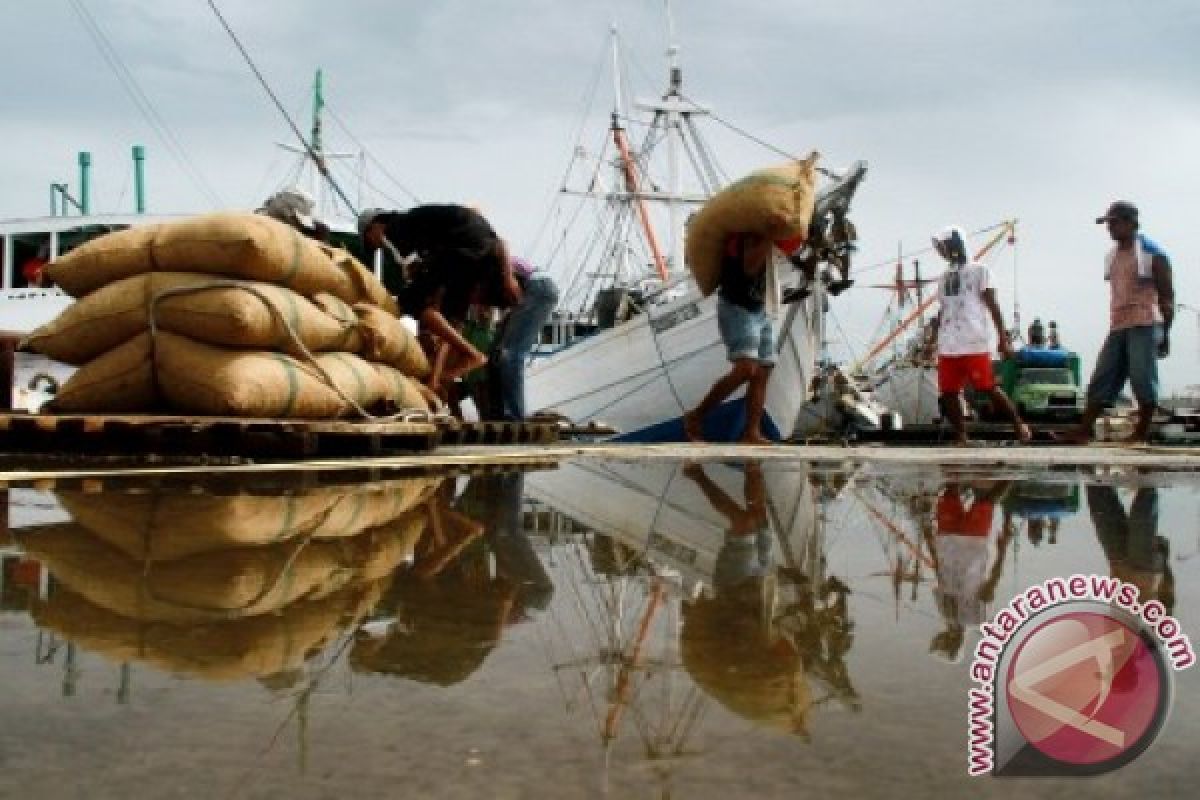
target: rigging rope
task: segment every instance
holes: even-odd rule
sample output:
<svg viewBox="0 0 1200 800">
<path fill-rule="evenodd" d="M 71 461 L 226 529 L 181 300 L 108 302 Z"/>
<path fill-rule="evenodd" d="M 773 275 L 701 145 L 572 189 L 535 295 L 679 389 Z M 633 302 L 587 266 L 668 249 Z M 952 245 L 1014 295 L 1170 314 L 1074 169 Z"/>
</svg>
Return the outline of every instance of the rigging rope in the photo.
<svg viewBox="0 0 1200 800">
<path fill-rule="evenodd" d="M 215 279 L 201 284 L 171 288 L 158 292 L 151 300 L 149 310 L 149 331 L 152 341 L 157 336 L 158 330 L 157 312 L 159 304 L 169 297 L 203 292 L 216 289 L 234 289 L 247 292 L 261 301 L 277 325 L 285 332 L 289 343 L 300 356 L 300 360 L 312 369 L 318 378 L 361 418 L 373 421 L 448 421 L 449 417 L 444 413 L 435 413 L 426 409 L 405 408 L 391 415 L 379 416 L 373 415 L 340 388 L 326 370 L 321 367 L 314 355 L 300 338 L 292 323 L 264 292 L 241 281 L 225 279 Z"/>
<path fill-rule="evenodd" d="M 215 209 L 224 205 L 220 196 L 207 181 L 191 159 L 186 149 L 158 111 L 105 33 L 82 0 L 70 0 L 71 5 L 92 40 L 130 98 L 169 152 L 196 186 L 207 198 Z"/>
<path fill-rule="evenodd" d="M 240 40 L 219 9 L 214 0 L 206 0 L 208 5 L 263 88 L 289 126 L 320 173 L 331 186 L 353 216 L 357 217 L 358 210 L 331 175 L 324 161 L 305 137 L 263 75 Z"/>
<path fill-rule="evenodd" d="M 415 203 L 421 203 L 419 196 L 391 174 L 381 160 L 368 150 L 366 146 L 351 131 L 347 125 L 336 112 L 332 110 L 326 102 L 323 108 L 345 134 L 379 170 L 389 180 Z M 387 199 L 391 200 L 381 193 Z"/>
</svg>

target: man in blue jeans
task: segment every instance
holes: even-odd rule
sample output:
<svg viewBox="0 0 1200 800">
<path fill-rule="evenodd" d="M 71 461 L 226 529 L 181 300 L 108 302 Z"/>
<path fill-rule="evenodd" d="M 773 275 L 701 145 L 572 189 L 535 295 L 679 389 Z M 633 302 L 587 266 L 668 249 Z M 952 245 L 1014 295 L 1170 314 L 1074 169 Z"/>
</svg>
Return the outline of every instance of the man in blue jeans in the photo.
<svg viewBox="0 0 1200 800">
<path fill-rule="evenodd" d="M 766 311 L 766 270 L 773 243 L 764 237 L 744 232 L 730 237 L 722 260 L 718 289 L 717 317 L 719 333 L 731 365 L 730 371 L 715 382 L 697 406 L 684 414 L 682 420 L 686 438 L 693 442 L 705 441 L 704 420 L 707 414 L 716 409 L 737 389 L 746 384 L 746 424 L 739 443 L 756 445 L 772 443 L 762 430 L 767 385 L 776 359 L 772 323 Z"/>
<path fill-rule="evenodd" d="M 514 256 L 511 260 L 513 274 L 519 288 L 519 298 L 508 313 L 494 339 L 488 361 L 489 381 L 493 389 L 497 413 L 492 415 L 506 421 L 522 421 L 527 417 L 524 374 L 525 364 L 538 340 L 540 332 L 557 304 L 559 295 L 556 284 L 547 274 L 536 272 L 530 263 Z"/>
<path fill-rule="evenodd" d="M 1139 212 L 1131 202 L 1113 202 L 1104 215 L 1096 219 L 1097 224 L 1106 224 L 1109 235 L 1115 244 L 1105 259 L 1104 277 L 1110 284 L 1110 331 L 1099 354 L 1087 391 L 1087 406 L 1079 426 L 1064 438 L 1071 443 L 1086 444 L 1092 437 L 1094 424 L 1104 407 L 1113 403 L 1127 380 L 1138 403 L 1138 420 L 1129 442 L 1147 441 L 1158 399 L 1159 385 L 1156 360 L 1169 354 L 1168 334 L 1173 320 L 1175 303 L 1170 261 L 1165 251 L 1139 231 Z"/>
</svg>

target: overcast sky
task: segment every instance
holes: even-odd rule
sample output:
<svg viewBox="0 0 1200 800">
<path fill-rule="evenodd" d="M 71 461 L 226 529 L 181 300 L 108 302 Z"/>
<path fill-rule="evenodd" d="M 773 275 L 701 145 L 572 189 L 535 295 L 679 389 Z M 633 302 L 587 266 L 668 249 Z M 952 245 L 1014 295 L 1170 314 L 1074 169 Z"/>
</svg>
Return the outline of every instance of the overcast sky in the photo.
<svg viewBox="0 0 1200 800">
<path fill-rule="evenodd" d="M 1089 366 L 1107 328 L 1107 287 L 1100 274 L 1108 237 L 1092 220 L 1118 196 L 1140 204 L 1144 229 L 1172 253 L 1179 300 L 1200 308 L 1199 243 L 1194 230 L 1200 167 L 1200 4 L 1192 0 L 811 0 L 675 0 L 674 13 L 688 95 L 713 107 L 722 118 L 789 153 L 819 149 L 830 167 L 865 158 L 871 170 L 855 204 L 863 266 L 893 258 L 898 244 L 918 250 L 933 230 L 953 222 L 975 230 L 1012 216 L 1021 219 L 1018 247 L 993 261 L 1005 314 L 1011 314 L 1015 282 L 1024 321 L 1057 318 L 1067 344 L 1081 350 Z M 219 0 L 220 7 L 288 109 L 306 129 L 310 86 L 317 66 L 326 72 L 328 146 L 367 151 L 384 166 L 369 165 L 368 185 L 347 185 L 355 203 L 390 205 L 410 203 L 405 189 L 426 200 L 477 203 L 519 248 L 533 249 L 584 122 L 584 144 L 597 144 L 613 97 L 607 63 L 610 24 L 621 30 L 628 82 L 638 97 L 652 97 L 665 84 L 666 17 L 662 0 Z M 7 0 L 0 15 L 7 42 L 0 55 L 3 89 L 0 218 L 46 214 L 51 181 L 77 182 L 76 152 L 89 149 L 94 157 L 94 210 L 132 209 L 130 147 L 147 145 L 150 210 L 169 213 L 252 206 L 288 180 L 293 157 L 274 146 L 292 136 L 203 0 Z M 844 295 L 835 305 L 838 356 L 862 351 L 884 312 L 885 292 L 863 288 Z M 1183 311 L 1173 337 L 1174 353 L 1162 369 L 1168 390 L 1200 382 L 1200 317 Z M 706 129 L 723 169 L 733 176 L 779 161 L 778 155 L 715 124 Z M 78 8 L 88 10 L 175 144 L 168 144 L 135 103 L 86 27 Z M 889 267 L 861 277 L 860 283 L 890 279 Z"/>
</svg>

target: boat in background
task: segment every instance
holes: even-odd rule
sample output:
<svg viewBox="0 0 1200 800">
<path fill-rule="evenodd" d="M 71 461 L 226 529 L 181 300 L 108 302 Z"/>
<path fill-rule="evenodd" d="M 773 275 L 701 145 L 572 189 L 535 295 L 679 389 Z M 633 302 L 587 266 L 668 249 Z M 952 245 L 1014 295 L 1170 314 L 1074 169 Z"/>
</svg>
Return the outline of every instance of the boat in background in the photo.
<svg viewBox="0 0 1200 800">
<path fill-rule="evenodd" d="M 724 181 L 696 123 L 713 112 L 685 96 L 677 46 L 671 45 L 668 87 L 660 100 L 637 104 L 647 115 L 643 148 L 632 150 L 627 137 L 620 71 L 616 69 L 615 100 L 606 148 L 611 146 L 611 158 L 598 157 L 585 191 L 574 191 L 564 182 L 560 196 L 579 195 L 604 202 L 598 229 L 585 238 L 584 258 L 566 269 L 569 281 L 549 329 L 548 343 L 536 352 L 525 378 L 530 410 L 563 416 L 578 424 L 604 422 L 620 431 L 618 439 L 637 441 L 683 440 L 682 417 L 729 368 L 716 323 L 717 297 L 702 295 L 683 263 L 684 213 L 716 192 Z M 823 343 L 827 296 L 823 272 L 808 284 L 810 295 L 786 306 L 774 323 L 778 361 L 767 391 L 763 430 L 774 439 L 792 439 Z M 854 230 L 847 217 L 854 194 L 866 174 L 866 162 L 858 161 L 842 172 L 820 170 L 823 185 L 819 186 L 809 247 L 817 267 L 846 269 L 854 244 Z M 744 397 L 741 391 L 706 419 L 706 437 L 713 440 L 736 440 L 744 426 Z M 666 147 L 666 190 L 649 174 L 657 144 Z M 661 247 L 652 216 L 651 203 L 666 207 L 668 248 Z M 784 260 L 781 281 L 784 291 L 799 286 L 803 275 Z M 693 165 L 696 190 L 684 192 L 680 163 Z M 619 44 L 613 31 L 613 61 L 619 66 Z M 603 173 L 606 166 L 615 174 L 610 183 Z"/>
<path fill-rule="evenodd" d="M 93 214 L 67 215 L 63 213 L 45 217 L 0 220 L 0 264 L 3 274 L 3 283 L 0 289 L 0 335 L 12 346 L 41 326 L 53 320 L 75 300 L 56 286 L 42 286 L 35 276 L 42 267 L 79 245 L 104 234 L 135 226 L 166 221 L 172 217 L 141 214 Z M 32 353 L 17 351 L 14 356 L 11 408 L 36 412 L 75 371 L 75 367 Z"/>
</svg>

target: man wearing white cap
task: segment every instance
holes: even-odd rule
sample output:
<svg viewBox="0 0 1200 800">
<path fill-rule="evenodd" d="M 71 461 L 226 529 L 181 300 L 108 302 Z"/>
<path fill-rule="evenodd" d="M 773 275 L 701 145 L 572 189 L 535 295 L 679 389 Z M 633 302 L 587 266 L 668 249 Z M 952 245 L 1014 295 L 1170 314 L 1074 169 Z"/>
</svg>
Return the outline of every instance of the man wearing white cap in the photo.
<svg viewBox="0 0 1200 800">
<path fill-rule="evenodd" d="M 931 327 L 931 334 L 936 337 L 938 358 L 938 381 L 943 411 L 953 426 L 958 445 L 969 444 L 960 395 L 969 383 L 975 390 L 989 393 L 994 407 L 1000 409 L 1012 420 L 1017 437 L 1022 442 L 1028 442 L 1032 435 L 1008 397 L 996 384 L 991 361 L 990 331 L 994 326 L 999 353 L 1006 358 L 1013 358 L 1013 352 L 996 298 L 989 271 L 986 266 L 968 259 L 965 233 L 955 225 L 934 234 L 933 243 L 936 250 L 949 264 L 938 282 L 939 311 Z"/>
<path fill-rule="evenodd" d="M 298 187 L 291 187 L 279 191 L 269 197 L 257 212 L 273 218 L 298 230 L 308 237 L 326 242 L 329 235 L 329 228 L 314 216 L 315 202 L 308 193 Z"/>
</svg>

